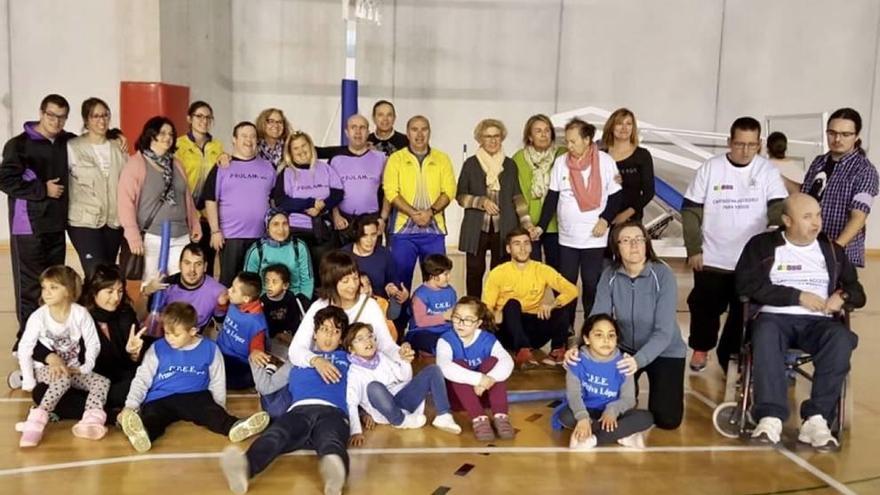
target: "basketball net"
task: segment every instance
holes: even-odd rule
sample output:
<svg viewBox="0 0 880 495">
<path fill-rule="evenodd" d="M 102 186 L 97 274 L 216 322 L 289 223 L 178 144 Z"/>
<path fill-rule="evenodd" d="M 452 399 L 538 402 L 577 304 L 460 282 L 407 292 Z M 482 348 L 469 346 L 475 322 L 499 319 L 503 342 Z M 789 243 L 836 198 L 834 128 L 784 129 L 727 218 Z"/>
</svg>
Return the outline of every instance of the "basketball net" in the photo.
<svg viewBox="0 0 880 495">
<path fill-rule="evenodd" d="M 343 19 L 347 21 L 358 20 L 362 20 L 377 24 L 381 24 L 381 17 L 378 6 L 379 0 L 342 0 L 343 14 Z"/>
</svg>

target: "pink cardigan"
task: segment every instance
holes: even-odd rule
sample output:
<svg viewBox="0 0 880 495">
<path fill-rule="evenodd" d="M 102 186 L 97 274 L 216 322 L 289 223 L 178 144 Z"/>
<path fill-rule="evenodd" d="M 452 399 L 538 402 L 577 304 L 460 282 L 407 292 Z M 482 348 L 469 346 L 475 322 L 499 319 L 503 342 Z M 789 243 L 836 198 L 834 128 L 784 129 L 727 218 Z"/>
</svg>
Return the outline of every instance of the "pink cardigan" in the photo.
<svg viewBox="0 0 880 495">
<path fill-rule="evenodd" d="M 128 159 L 120 174 L 117 192 L 118 203 L 117 208 L 120 223 L 124 230 L 124 236 L 130 248 L 135 249 L 144 245 L 137 219 L 137 213 L 141 191 L 146 175 L 146 161 L 141 153 L 137 152 Z M 185 173 L 180 162 L 175 157 L 174 164 L 176 172 L 187 185 L 185 198 L 187 214 L 187 222 L 191 236 L 201 232 L 201 227 L 192 194 L 187 182 Z"/>
</svg>

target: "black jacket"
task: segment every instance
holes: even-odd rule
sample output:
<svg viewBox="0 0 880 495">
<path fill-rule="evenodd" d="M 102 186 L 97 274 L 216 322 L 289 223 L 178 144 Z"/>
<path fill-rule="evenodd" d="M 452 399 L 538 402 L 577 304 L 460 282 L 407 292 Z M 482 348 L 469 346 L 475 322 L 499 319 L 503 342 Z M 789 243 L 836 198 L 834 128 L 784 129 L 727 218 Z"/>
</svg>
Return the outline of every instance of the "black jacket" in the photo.
<svg viewBox="0 0 880 495">
<path fill-rule="evenodd" d="M 759 234 L 751 238 L 743 250 L 735 270 L 737 293 L 763 305 L 778 306 L 791 306 L 798 305 L 801 291 L 794 288 L 772 284 L 770 280 L 770 270 L 775 261 L 775 249 L 785 244 L 781 230 Z M 819 234 L 818 241 L 829 271 L 828 295 L 839 289 L 845 293 L 846 308 L 862 308 L 867 301 L 863 287 L 858 280 L 856 271 L 842 247 L 830 241 L 825 234 Z"/>
<path fill-rule="evenodd" d="M 76 136 L 63 130 L 52 142 L 34 131 L 35 123 L 30 122 L 25 124 L 25 131 L 9 140 L 4 147 L 0 169 L 0 190 L 8 195 L 8 201 L 10 228 L 14 228 L 12 222 L 18 201 L 23 202 L 26 208 L 28 221 L 33 234 L 63 232 L 66 226 L 68 210 L 68 197 L 67 188 L 69 179 L 67 148 L 67 141 Z M 58 199 L 46 197 L 46 181 L 59 178 L 59 184 L 65 186 L 65 192 Z"/>
</svg>

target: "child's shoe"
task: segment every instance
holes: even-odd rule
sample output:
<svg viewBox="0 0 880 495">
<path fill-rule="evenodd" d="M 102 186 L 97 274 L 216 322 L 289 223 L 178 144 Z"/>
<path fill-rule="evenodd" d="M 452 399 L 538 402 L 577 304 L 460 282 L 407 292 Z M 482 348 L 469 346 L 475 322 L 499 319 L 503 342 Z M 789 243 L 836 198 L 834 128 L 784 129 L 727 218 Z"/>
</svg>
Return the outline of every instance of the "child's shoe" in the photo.
<svg viewBox="0 0 880 495">
<path fill-rule="evenodd" d="M 472 421 L 474 434 L 478 441 L 491 441 L 495 439 L 495 435 L 489 420 L 488 416 L 479 416 Z"/>
<path fill-rule="evenodd" d="M 514 361 L 517 368 L 524 370 L 535 368 L 539 363 L 534 357 L 530 348 L 522 348 L 515 354 Z"/>
<path fill-rule="evenodd" d="M 585 440 L 581 441 L 577 440 L 574 434 L 572 433 L 569 447 L 573 450 L 588 450 L 592 449 L 597 446 L 598 441 L 596 436 L 592 435 Z"/>
<path fill-rule="evenodd" d="M 107 417 L 105 411 L 100 409 L 89 409 L 84 412 L 81 420 L 77 424 L 72 427 L 72 432 L 76 437 L 93 440 L 98 440 L 102 438 L 106 435 L 107 429 L 105 425 Z"/>
<path fill-rule="evenodd" d="M 324 495 L 341 495 L 346 478 L 346 472 L 344 463 L 341 457 L 335 454 L 330 454 L 322 457 L 319 461 L 319 471 L 324 482 Z"/>
<path fill-rule="evenodd" d="M 445 413 L 436 416 L 432 422 L 432 426 L 446 432 L 458 435 L 462 432 L 461 427 L 455 421 L 453 415 L 449 413 Z"/>
<path fill-rule="evenodd" d="M 49 418 L 48 413 L 41 408 L 35 407 L 30 410 L 27 418 L 21 430 L 22 434 L 20 440 L 19 447 L 34 447 L 38 445 L 42 437 L 45 426 L 48 422 Z"/>
<path fill-rule="evenodd" d="M 140 453 L 148 452 L 151 448 L 151 442 L 140 417 L 137 412 L 130 409 L 124 409 L 119 417 L 119 423 L 128 439 L 135 450 Z"/>
<path fill-rule="evenodd" d="M 564 346 L 552 350 L 541 362 L 546 365 L 550 366 L 563 365 L 566 351 L 566 349 Z"/>
<path fill-rule="evenodd" d="M 229 487 L 232 492 L 238 495 L 242 495 L 248 491 L 248 462 L 246 456 L 238 447 L 230 445 L 225 448 L 222 453 L 220 459 L 220 465 Z"/>
<path fill-rule="evenodd" d="M 645 437 L 644 432 L 638 432 L 623 438 L 616 441 L 620 446 L 641 450 L 645 448 Z"/>
<path fill-rule="evenodd" d="M 396 428 L 401 429 L 417 429 L 422 427 L 426 424 L 427 418 L 422 414 L 409 413 L 411 414 L 406 414 L 402 423 L 398 425 L 391 425 Z"/>
<path fill-rule="evenodd" d="M 235 423 L 229 432 L 228 436 L 231 442 L 240 442 L 264 431 L 269 424 L 270 420 L 270 416 L 264 411 L 260 411 L 245 419 L 242 419 Z"/>
<path fill-rule="evenodd" d="M 493 421 L 494 427 L 500 439 L 509 440 L 514 438 L 516 434 L 515 430 L 510 422 L 509 415 L 505 414 L 494 414 Z"/>
</svg>

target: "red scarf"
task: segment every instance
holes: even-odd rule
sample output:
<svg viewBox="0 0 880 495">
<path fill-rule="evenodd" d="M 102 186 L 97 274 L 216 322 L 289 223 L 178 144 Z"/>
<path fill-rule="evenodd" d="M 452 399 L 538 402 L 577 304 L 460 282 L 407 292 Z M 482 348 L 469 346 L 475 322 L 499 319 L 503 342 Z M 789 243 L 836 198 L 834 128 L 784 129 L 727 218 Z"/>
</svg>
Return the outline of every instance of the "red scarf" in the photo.
<svg viewBox="0 0 880 495">
<path fill-rule="evenodd" d="M 597 146 L 591 143 L 589 149 L 579 158 L 574 158 L 570 151 L 566 156 L 566 161 L 569 171 L 569 177 L 572 190 L 581 212 L 593 210 L 599 207 L 601 203 L 602 188 L 598 153 Z M 589 180 L 587 185 L 584 184 L 583 173 L 580 173 L 590 166 Z"/>
</svg>

